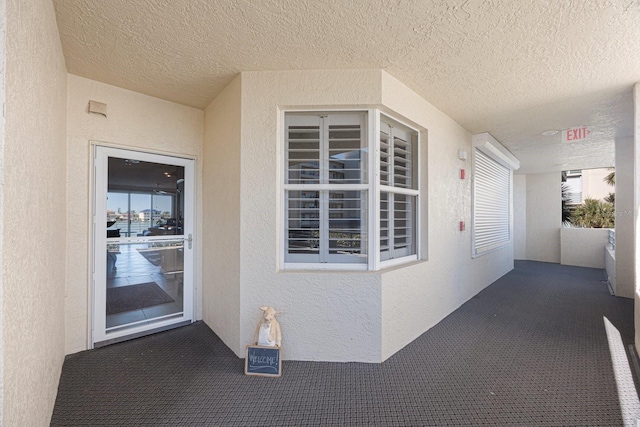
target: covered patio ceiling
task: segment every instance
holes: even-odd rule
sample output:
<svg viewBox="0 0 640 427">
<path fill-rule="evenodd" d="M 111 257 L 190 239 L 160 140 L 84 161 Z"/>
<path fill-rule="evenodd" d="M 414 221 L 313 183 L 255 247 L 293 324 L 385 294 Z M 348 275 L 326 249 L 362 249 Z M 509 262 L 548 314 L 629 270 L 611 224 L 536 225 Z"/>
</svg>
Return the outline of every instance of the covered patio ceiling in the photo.
<svg viewBox="0 0 640 427">
<path fill-rule="evenodd" d="M 633 137 L 633 110 L 632 85 L 640 80 L 640 2 L 632 0 L 607 0 L 586 2 L 486 0 L 444 0 L 436 1 L 374 0 L 363 2 L 332 0 L 162 0 L 53 0 L 67 66 L 70 73 L 200 109 L 205 108 L 239 71 L 257 70 L 381 68 L 395 76 L 472 133 L 489 132 L 521 159 L 521 174 L 609 166 L 614 163 L 614 139 Z M 561 134 L 542 136 L 542 131 L 563 129 L 588 125 L 593 133 L 583 143 L 562 143 Z"/>
</svg>

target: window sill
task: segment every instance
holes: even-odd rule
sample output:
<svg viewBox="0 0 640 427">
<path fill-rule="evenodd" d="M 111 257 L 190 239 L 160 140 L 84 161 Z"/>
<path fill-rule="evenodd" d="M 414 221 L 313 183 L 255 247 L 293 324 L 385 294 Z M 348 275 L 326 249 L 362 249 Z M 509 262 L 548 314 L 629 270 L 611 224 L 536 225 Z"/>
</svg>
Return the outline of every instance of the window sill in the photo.
<svg viewBox="0 0 640 427">
<path fill-rule="evenodd" d="M 370 272 L 367 268 L 367 264 L 347 264 L 325 263 L 320 263 L 316 264 L 310 263 L 285 263 L 283 267 L 278 272 L 297 272 L 295 273 L 308 272 Z"/>
<path fill-rule="evenodd" d="M 381 263 L 379 269 L 375 270 L 369 270 L 367 264 L 347 264 L 325 263 L 320 264 L 304 263 L 285 263 L 283 267 L 278 270 L 279 273 L 332 273 L 338 272 L 343 273 L 347 272 L 352 273 L 377 273 L 390 271 L 414 265 L 419 263 L 426 262 L 426 260 L 418 259 L 416 255 L 406 257 L 388 260 Z"/>
</svg>

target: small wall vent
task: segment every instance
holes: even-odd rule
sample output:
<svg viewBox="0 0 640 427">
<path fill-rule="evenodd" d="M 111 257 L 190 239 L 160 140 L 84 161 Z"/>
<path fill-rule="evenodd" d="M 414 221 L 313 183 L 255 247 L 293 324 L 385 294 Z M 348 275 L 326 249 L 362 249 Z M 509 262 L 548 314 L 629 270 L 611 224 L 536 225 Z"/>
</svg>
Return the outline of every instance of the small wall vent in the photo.
<svg viewBox="0 0 640 427">
<path fill-rule="evenodd" d="M 101 116 L 107 117 L 107 105 L 104 103 L 99 102 L 90 100 L 89 102 L 88 111 L 90 114 L 94 114 L 103 115 Z"/>
</svg>

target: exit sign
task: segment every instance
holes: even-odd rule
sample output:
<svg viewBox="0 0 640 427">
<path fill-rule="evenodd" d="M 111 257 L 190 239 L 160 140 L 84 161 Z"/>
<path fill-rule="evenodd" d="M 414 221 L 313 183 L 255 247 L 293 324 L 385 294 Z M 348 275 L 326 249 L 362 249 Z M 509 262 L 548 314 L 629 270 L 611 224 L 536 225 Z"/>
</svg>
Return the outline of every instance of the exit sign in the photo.
<svg viewBox="0 0 640 427">
<path fill-rule="evenodd" d="M 571 128 L 564 130 L 562 136 L 563 142 L 577 142 L 585 140 L 592 131 L 586 126 Z"/>
</svg>

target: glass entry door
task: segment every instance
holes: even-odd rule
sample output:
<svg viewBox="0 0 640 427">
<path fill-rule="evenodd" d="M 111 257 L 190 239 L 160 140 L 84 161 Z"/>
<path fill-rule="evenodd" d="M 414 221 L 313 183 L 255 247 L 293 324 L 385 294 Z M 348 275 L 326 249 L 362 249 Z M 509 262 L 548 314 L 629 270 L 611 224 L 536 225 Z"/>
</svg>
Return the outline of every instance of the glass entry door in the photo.
<svg viewBox="0 0 640 427">
<path fill-rule="evenodd" d="M 110 342 L 181 323 L 193 321 L 194 301 L 193 282 L 194 160 L 97 146 L 95 152 L 94 247 L 93 292 L 93 321 L 92 344 Z"/>
</svg>

